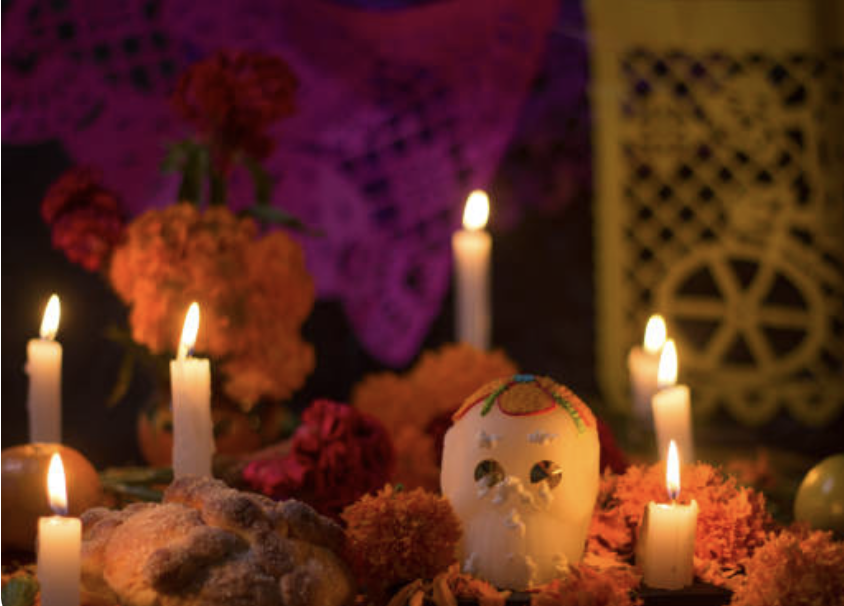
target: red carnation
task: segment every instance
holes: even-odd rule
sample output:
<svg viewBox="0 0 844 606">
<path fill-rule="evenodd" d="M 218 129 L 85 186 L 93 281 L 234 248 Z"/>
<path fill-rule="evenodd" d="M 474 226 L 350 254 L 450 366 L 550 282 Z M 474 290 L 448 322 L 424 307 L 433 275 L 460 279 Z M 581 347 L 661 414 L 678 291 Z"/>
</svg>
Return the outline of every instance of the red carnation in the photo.
<svg viewBox="0 0 844 606">
<path fill-rule="evenodd" d="M 338 517 L 343 508 L 367 493 L 382 487 L 390 478 L 394 464 L 394 453 L 390 439 L 385 429 L 378 420 L 347 405 L 326 400 L 316 400 L 303 414 L 302 424 L 293 436 L 291 449 L 288 454 L 280 458 L 254 461 L 248 464 L 243 472 L 243 478 L 251 487 L 277 499 L 297 498 L 306 501 L 323 514 Z"/>
<path fill-rule="evenodd" d="M 618 447 L 611 428 L 598 417 L 597 427 L 600 444 L 600 469 L 602 473 L 608 469 L 617 474 L 621 474 L 625 472 L 629 466 L 629 462 L 625 453 Z"/>
<path fill-rule="evenodd" d="M 91 168 L 78 167 L 69 170 L 50 187 L 42 203 L 41 209 L 42 217 L 51 229 L 53 246 L 63 251 L 70 260 L 81 265 L 90 271 L 98 271 L 110 256 L 114 247 L 121 239 L 124 223 L 119 201 L 116 196 L 102 185 L 99 173 Z"/>
<path fill-rule="evenodd" d="M 223 172 L 228 170 L 232 155 L 240 151 L 258 160 L 263 160 L 272 153 L 275 144 L 266 131 L 273 123 L 295 113 L 294 96 L 299 82 L 289 65 L 279 57 L 255 52 L 231 51 L 219 51 L 208 58 L 192 65 L 180 78 L 173 96 L 173 102 L 178 113 L 197 128 L 203 137 L 208 138 L 215 155 L 215 160 Z"/>
</svg>

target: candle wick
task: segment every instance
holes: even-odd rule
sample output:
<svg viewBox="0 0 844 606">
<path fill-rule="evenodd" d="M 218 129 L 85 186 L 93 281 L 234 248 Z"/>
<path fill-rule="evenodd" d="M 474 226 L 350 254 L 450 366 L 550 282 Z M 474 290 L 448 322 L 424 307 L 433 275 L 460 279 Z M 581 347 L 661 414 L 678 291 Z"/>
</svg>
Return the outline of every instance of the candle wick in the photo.
<svg viewBox="0 0 844 606">
<path fill-rule="evenodd" d="M 677 500 L 679 496 L 679 490 L 677 490 L 677 489 L 673 487 L 669 489 L 669 498 L 671 499 L 672 503 L 676 503 Z"/>
<path fill-rule="evenodd" d="M 181 344 L 177 356 L 177 360 L 184 360 L 193 357 L 194 353 L 194 347 Z"/>
</svg>

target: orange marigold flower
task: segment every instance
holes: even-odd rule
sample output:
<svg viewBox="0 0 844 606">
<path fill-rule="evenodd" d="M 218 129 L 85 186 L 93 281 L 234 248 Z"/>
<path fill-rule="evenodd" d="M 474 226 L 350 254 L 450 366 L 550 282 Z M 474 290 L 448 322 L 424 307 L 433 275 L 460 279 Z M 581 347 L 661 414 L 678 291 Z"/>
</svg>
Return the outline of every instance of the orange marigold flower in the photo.
<svg viewBox="0 0 844 606">
<path fill-rule="evenodd" d="M 259 237 L 254 221 L 236 216 L 226 207 L 212 207 L 203 212 L 187 203 L 144 212 L 128 226 L 124 242 L 115 250 L 110 273 L 111 283 L 118 294 L 130 307 L 130 323 L 133 339 L 156 353 L 172 351 L 176 345 L 186 310 L 191 301 L 199 301 L 202 311 L 202 324 L 196 349 L 206 353 L 219 362 L 225 393 L 248 409 L 262 398 L 285 399 L 303 384 L 315 364 L 313 348 L 302 340 L 299 329 L 313 307 L 315 295 L 313 280 L 307 270 L 301 246 L 281 231 Z"/>
<path fill-rule="evenodd" d="M 415 366 L 403 375 L 388 372 L 369 375 L 356 385 L 352 394 L 353 405 L 379 418 L 393 432 L 406 423 L 424 427 L 438 415 L 455 411 L 466 398 L 482 385 L 494 379 L 512 375 L 518 371 L 516 365 L 500 350 L 488 352 L 479 350 L 467 344 L 446 344 L 438 350 L 424 352 Z"/>
<path fill-rule="evenodd" d="M 396 465 L 394 475 L 394 481 L 408 487 L 422 487 L 429 490 L 438 491 L 440 483 L 440 465 L 438 460 L 435 439 L 424 430 L 412 425 L 408 424 L 402 426 L 398 431 L 391 435 L 396 452 Z"/>
<path fill-rule="evenodd" d="M 431 578 L 447 569 L 455 560 L 456 547 L 461 535 L 460 523 L 447 499 L 419 488 L 411 491 L 397 491 L 389 485 L 375 495 L 367 495 L 345 509 L 342 516 L 347 525 L 346 531 L 350 561 L 371 597 L 382 600 L 389 589 L 418 578 Z"/>
<path fill-rule="evenodd" d="M 457 409 L 468 396 L 482 385 L 494 379 L 514 375 L 518 370 L 514 362 L 510 360 L 502 350 L 482 351 L 463 343 L 446 345 L 436 351 L 428 351 L 423 354 L 411 372 L 411 379 L 419 391 L 419 395 L 428 405 L 431 413 L 427 418 L 427 422 L 441 414 L 450 413 Z"/>
<path fill-rule="evenodd" d="M 378 418 L 387 428 L 396 446 L 398 463 L 396 481 L 410 487 L 420 486 L 430 490 L 438 490 L 440 453 L 435 448 L 440 441 L 434 432 L 443 429 L 437 419 L 456 410 L 464 400 L 480 386 L 494 379 L 512 375 L 518 371 L 516 365 L 500 350 L 485 352 L 463 343 L 445 345 L 438 350 L 423 353 L 417 364 L 404 374 L 386 372 L 369 375 L 353 388 L 351 400 L 354 406 Z"/>
<path fill-rule="evenodd" d="M 742 562 L 764 543 L 767 532 L 773 528 L 773 521 L 766 509 L 764 495 L 750 488 L 739 486 L 734 478 L 707 464 L 685 465 L 682 470 L 682 489 L 679 501 L 686 504 L 695 499 L 699 506 L 695 553 L 695 573 L 706 581 L 720 585 L 729 584 L 731 579 L 741 568 Z M 588 549 L 596 553 L 614 552 L 624 557 L 632 555 L 646 504 L 651 501 L 662 502 L 667 501 L 664 462 L 651 466 L 632 466 L 621 476 L 606 474 L 603 478 L 597 506 L 590 531 Z"/>
<path fill-rule="evenodd" d="M 566 576 L 541 587 L 531 598 L 531 606 L 631 606 L 642 603 L 640 599 L 634 599 L 631 592 L 638 586 L 641 578 L 631 566 L 619 563 L 605 568 L 598 568 L 582 563 L 571 565 Z"/>
<path fill-rule="evenodd" d="M 784 530 L 777 536 L 771 536 L 767 543 L 758 548 L 746 564 L 746 576 L 738 582 L 732 604 L 737 606 L 822 605 L 828 606 L 844 606 L 844 542 L 833 540 L 831 532 L 797 530 Z"/>
</svg>

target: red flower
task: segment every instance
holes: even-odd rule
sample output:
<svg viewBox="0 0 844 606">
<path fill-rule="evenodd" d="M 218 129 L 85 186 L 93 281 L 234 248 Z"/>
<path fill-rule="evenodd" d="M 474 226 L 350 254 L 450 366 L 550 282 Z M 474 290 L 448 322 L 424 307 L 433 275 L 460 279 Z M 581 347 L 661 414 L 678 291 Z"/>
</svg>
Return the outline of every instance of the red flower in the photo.
<svg viewBox="0 0 844 606">
<path fill-rule="evenodd" d="M 295 113 L 294 96 L 298 83 L 296 76 L 286 62 L 276 56 L 253 52 L 233 51 L 221 51 L 192 65 L 180 78 L 173 96 L 173 102 L 178 113 L 198 128 L 199 132 L 210 141 L 215 157 L 224 172 L 228 169 L 231 156 L 239 150 L 259 160 L 266 159 L 272 152 L 275 144 L 266 131 L 274 122 Z"/>
<path fill-rule="evenodd" d="M 98 271 L 110 256 L 113 249 L 120 240 L 123 232 L 123 218 L 118 199 L 113 193 L 102 186 L 99 173 L 93 169 L 78 167 L 65 172 L 48 190 L 41 207 L 42 216 L 52 231 L 52 242 L 54 247 L 63 251 L 70 260 L 81 265 L 90 271 Z"/>
<path fill-rule="evenodd" d="M 629 462 L 625 453 L 618 446 L 612 431 L 610 427 L 598 417 L 597 426 L 600 444 L 600 469 L 602 473 L 608 469 L 617 474 L 623 474 L 629 466 Z"/>
<path fill-rule="evenodd" d="M 316 400 L 303 414 L 302 424 L 293 436 L 291 451 L 282 458 L 253 461 L 244 469 L 243 478 L 250 486 L 277 499 L 297 498 L 306 501 L 323 514 L 338 517 L 343 508 L 367 493 L 382 487 L 388 480 L 393 471 L 394 455 L 392 444 L 384 427 L 374 418 L 347 405 L 325 400 Z"/>
</svg>

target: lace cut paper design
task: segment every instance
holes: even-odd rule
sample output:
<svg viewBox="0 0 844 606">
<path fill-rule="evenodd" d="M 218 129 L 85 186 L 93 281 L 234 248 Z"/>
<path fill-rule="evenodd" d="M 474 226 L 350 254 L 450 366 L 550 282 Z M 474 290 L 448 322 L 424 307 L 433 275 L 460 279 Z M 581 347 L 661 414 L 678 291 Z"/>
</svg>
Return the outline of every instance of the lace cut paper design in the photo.
<svg viewBox="0 0 844 606">
<path fill-rule="evenodd" d="M 615 91 L 600 100 L 596 121 L 609 120 L 597 139 L 601 166 L 596 184 L 600 199 L 596 225 L 599 255 L 600 363 L 604 387 L 619 403 L 626 400 L 624 354 L 640 338 L 648 315 L 655 310 L 665 315 L 680 352 L 681 378 L 691 385 L 695 414 L 707 414 L 722 407 L 746 425 L 768 423 L 783 409 L 805 425 L 820 426 L 837 419 L 844 407 L 844 113 L 844 38 L 839 30 L 836 44 L 826 45 L 746 40 L 740 49 L 692 38 L 688 44 L 656 38 L 649 44 L 636 37 L 606 53 L 598 46 L 599 95 L 605 86 Z M 768 19 L 781 22 L 801 7 L 822 18 L 818 3 L 784 3 Z M 593 1 L 595 33 L 609 37 L 600 10 L 606 3 Z M 635 21 L 653 18 L 667 28 L 665 3 L 654 2 L 655 15 L 639 14 Z M 680 7 L 669 16 L 685 15 L 685 35 L 696 16 Z M 752 31 L 752 12 L 744 14 L 746 29 Z M 793 19 L 798 33 L 807 16 Z M 708 31 L 704 17 L 696 34 Z M 720 22 L 727 16 L 718 13 L 709 19 Z M 738 10 L 731 19 L 742 21 Z"/>
<path fill-rule="evenodd" d="M 298 113 L 277 128 L 277 151 L 268 161 L 269 174 L 279 182 L 272 201 L 326 235 L 305 241 L 310 271 L 316 276 L 320 297 L 341 299 L 355 333 L 368 351 L 390 365 L 405 365 L 417 352 L 448 291 L 451 259 L 450 234 L 459 227 L 462 204 L 471 189 L 488 185 L 519 119 L 519 112 L 539 67 L 560 7 L 558 1 L 472 0 L 418 4 L 395 2 L 395 10 L 373 10 L 326 1 L 244 0 L 240 2 L 171 0 L 125 3 L 12 0 L 3 6 L 3 140 L 16 145 L 58 138 L 74 162 L 101 168 L 107 185 L 121 193 L 132 214 L 174 202 L 177 179 L 159 174 L 165 143 L 184 136 L 167 98 L 180 72 L 189 64 L 223 47 L 279 53 L 293 66 L 302 84 L 297 97 Z M 230 198 L 244 206 L 251 201 L 248 174 L 235 174 Z M 563 13 L 576 22 L 580 13 L 569 8 Z"/>
</svg>

